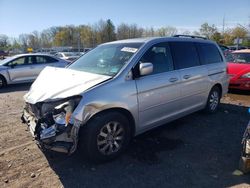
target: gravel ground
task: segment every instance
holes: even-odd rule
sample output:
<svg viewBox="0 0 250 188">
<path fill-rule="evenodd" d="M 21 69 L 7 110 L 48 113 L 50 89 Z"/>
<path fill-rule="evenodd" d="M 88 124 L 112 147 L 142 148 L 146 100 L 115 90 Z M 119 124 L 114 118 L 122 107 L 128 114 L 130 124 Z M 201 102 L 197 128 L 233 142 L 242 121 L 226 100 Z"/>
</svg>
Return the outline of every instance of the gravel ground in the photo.
<svg viewBox="0 0 250 188">
<path fill-rule="evenodd" d="M 27 84 L 23 85 L 16 85 L 10 86 L 0 91 L 0 187 L 117 187 L 232 187 L 250 187 L 250 175 L 234 175 L 234 171 L 237 170 L 241 147 L 240 142 L 245 128 L 250 118 L 246 108 L 250 106 L 250 92 L 245 92 L 233 91 L 224 97 L 218 113 L 210 115 L 199 112 L 190 115 L 183 118 L 150 131 L 133 139 L 128 149 L 120 158 L 108 163 L 97 165 L 92 165 L 85 160 L 82 153 L 77 152 L 71 156 L 55 153 L 43 153 L 39 150 L 26 127 L 22 124 L 20 120 L 23 104 L 22 97 L 28 89 L 30 85 Z"/>
</svg>

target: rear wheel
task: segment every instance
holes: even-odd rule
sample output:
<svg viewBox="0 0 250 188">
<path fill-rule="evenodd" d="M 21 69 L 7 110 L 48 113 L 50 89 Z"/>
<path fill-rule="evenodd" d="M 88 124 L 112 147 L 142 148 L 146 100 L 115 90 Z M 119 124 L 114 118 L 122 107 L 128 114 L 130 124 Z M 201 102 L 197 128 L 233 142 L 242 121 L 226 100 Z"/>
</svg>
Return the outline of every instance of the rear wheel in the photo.
<svg viewBox="0 0 250 188">
<path fill-rule="evenodd" d="M 1 75 L 0 76 L 0 89 L 6 86 L 7 85 L 6 82 L 5 78 Z"/>
<path fill-rule="evenodd" d="M 88 122 L 84 130 L 80 133 L 80 137 L 83 141 L 83 143 L 80 143 L 81 150 L 87 155 L 88 159 L 94 162 L 101 162 L 110 160 L 116 157 L 121 153 L 122 153 L 127 146 L 130 140 L 131 136 L 128 119 L 123 115 L 119 113 L 115 112 L 109 112 L 98 115 Z"/>
<path fill-rule="evenodd" d="M 219 88 L 220 87 L 214 86 L 211 90 L 208 97 L 207 102 L 205 109 L 205 111 L 209 113 L 213 113 L 217 111 L 219 104 L 220 104 L 221 92 Z"/>
</svg>

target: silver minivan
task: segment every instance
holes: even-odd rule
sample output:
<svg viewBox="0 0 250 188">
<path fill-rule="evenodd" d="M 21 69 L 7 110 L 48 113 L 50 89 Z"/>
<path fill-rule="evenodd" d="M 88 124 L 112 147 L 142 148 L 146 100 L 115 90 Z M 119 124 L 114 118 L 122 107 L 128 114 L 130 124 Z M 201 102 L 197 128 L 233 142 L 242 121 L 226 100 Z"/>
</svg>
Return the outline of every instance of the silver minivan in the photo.
<svg viewBox="0 0 250 188">
<path fill-rule="evenodd" d="M 32 134 L 42 148 L 71 154 L 75 151 L 78 145 L 92 161 L 110 160 L 120 154 L 127 146 L 132 137 L 158 126 L 199 110 L 203 109 L 209 113 L 213 113 L 217 110 L 221 97 L 227 92 L 228 82 L 225 59 L 217 44 L 209 40 L 199 37 L 178 35 L 173 37 L 165 38 L 147 38 L 123 40 L 102 44 L 87 53 L 66 68 L 60 68 L 48 67 L 43 70 L 31 87 L 29 92 L 23 97 L 26 103 L 22 118 L 23 122 L 27 123 Z"/>
</svg>

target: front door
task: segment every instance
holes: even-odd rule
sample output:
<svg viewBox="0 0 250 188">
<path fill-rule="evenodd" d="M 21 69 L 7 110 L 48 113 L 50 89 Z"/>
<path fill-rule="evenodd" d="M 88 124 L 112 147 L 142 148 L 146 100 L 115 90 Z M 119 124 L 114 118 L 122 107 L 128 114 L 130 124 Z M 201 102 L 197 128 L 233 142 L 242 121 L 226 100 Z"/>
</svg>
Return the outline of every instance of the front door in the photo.
<svg viewBox="0 0 250 188">
<path fill-rule="evenodd" d="M 154 126 L 165 122 L 169 119 L 170 120 L 173 116 L 177 114 L 179 110 L 179 103 L 178 99 L 180 98 L 180 78 L 179 71 L 174 69 L 173 62 L 171 56 L 169 47 L 167 43 L 158 43 L 160 44 L 153 45 L 142 57 L 139 63 L 144 62 L 151 62 L 153 65 L 153 72 L 149 75 L 144 76 L 140 76 L 136 81 L 138 95 L 139 113 L 139 123 L 142 129 L 147 129 Z"/>
<path fill-rule="evenodd" d="M 16 82 L 22 82 L 32 80 L 34 77 L 32 69 L 32 62 L 30 58 L 27 57 L 29 56 L 23 56 L 25 57 L 20 57 L 11 61 L 8 65 L 10 67 L 8 70 L 9 75 L 11 82 L 15 83 Z"/>
</svg>

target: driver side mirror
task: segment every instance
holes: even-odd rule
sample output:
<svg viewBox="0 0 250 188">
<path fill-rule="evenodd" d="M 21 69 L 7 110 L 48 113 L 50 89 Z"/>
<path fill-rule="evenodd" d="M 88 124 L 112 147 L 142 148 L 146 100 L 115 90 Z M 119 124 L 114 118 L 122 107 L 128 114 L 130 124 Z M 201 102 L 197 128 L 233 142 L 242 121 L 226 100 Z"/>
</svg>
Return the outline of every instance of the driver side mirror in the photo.
<svg viewBox="0 0 250 188">
<path fill-rule="evenodd" d="M 140 76 L 143 76 L 151 74 L 153 71 L 153 64 L 149 62 L 144 62 L 146 63 L 140 63 L 139 68 Z"/>
</svg>

